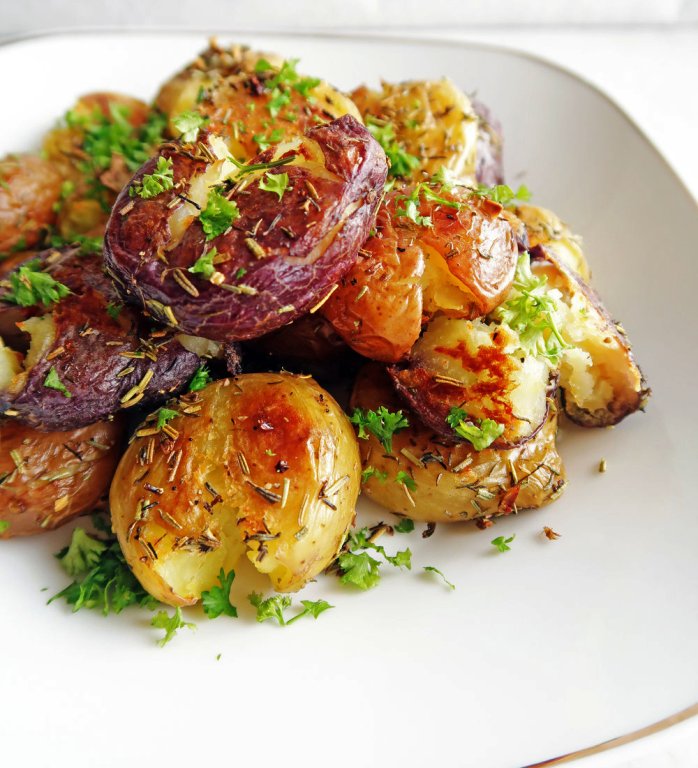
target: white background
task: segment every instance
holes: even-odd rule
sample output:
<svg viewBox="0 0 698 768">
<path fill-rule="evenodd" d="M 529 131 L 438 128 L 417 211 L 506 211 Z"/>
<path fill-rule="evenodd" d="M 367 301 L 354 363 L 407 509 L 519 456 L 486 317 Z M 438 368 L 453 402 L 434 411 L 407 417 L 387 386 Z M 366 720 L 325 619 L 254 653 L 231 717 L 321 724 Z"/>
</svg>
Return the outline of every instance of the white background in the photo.
<svg viewBox="0 0 698 768">
<path fill-rule="evenodd" d="M 68 2 L 64 0 L 0 0 L 0 40 L 46 30 L 74 28 L 189 28 L 225 32 L 241 29 L 358 29 L 382 33 L 393 31 L 482 41 L 527 50 L 564 65 L 602 88 L 628 112 L 665 156 L 694 195 L 698 198 L 698 151 L 695 144 L 698 109 L 698 0 L 579 0 L 572 2 L 549 0 L 512 0 L 460 2 L 432 0 L 428 2 L 356 0 L 350 3 L 272 0 L 245 3 L 228 0 L 197 0 L 193 24 L 191 5 L 152 0 Z M 602 765 L 617 768 L 696 768 L 698 764 L 698 723 L 688 722 L 652 741 L 636 744 L 604 757 Z"/>
</svg>

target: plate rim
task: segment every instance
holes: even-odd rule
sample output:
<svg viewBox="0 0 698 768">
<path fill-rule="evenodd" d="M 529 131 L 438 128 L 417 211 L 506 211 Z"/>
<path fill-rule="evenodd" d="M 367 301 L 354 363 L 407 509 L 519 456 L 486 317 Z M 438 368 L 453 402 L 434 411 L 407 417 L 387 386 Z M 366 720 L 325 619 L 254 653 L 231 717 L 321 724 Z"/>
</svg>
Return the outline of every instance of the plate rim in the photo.
<svg viewBox="0 0 698 768">
<path fill-rule="evenodd" d="M 420 44 L 438 48 L 470 48 L 522 58 L 551 69 L 591 91 L 613 109 L 653 152 L 678 186 L 698 210 L 698 198 L 652 139 L 628 112 L 600 86 L 580 73 L 545 56 L 506 44 L 469 39 L 449 34 L 439 36 L 404 30 L 396 33 L 377 32 L 373 30 L 330 31 L 324 28 L 300 27 L 296 29 L 252 26 L 236 29 L 219 29 L 214 32 L 205 27 L 184 29 L 164 26 L 116 27 L 86 25 L 82 27 L 67 26 L 59 29 L 44 29 L 16 34 L 0 41 L 0 52 L 12 46 L 44 40 L 74 37 L 175 35 L 183 37 L 200 36 L 205 39 L 233 38 L 237 35 L 265 38 L 278 37 L 290 39 L 299 38 L 317 38 L 323 40 L 354 41 L 390 44 Z M 698 701 L 655 722 L 621 735 L 576 750 L 522 766 L 519 768 L 542 768 L 574 762 L 592 768 L 597 765 L 596 756 L 644 740 L 649 744 L 654 743 L 660 735 L 689 720 L 698 721 Z"/>
</svg>

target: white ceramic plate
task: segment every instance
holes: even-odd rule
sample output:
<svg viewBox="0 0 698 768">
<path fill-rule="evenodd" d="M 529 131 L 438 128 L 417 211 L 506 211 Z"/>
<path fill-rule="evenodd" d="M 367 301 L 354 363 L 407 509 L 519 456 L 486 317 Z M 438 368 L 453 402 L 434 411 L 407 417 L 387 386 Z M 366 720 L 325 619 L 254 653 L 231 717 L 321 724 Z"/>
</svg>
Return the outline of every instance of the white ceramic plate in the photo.
<svg viewBox="0 0 698 768">
<path fill-rule="evenodd" d="M 409 536 L 416 566 L 411 574 L 387 573 L 380 587 L 366 594 L 350 593 L 327 578 L 307 590 L 337 605 L 316 622 L 302 622 L 286 630 L 255 624 L 240 595 L 241 619 L 211 622 L 197 614 L 199 632 L 183 631 L 164 651 L 156 646 L 147 613 L 136 610 L 108 619 L 55 604 L 45 608 L 42 586 L 54 591 L 66 582 L 51 554 L 67 540 L 67 531 L 0 545 L 0 745 L 6 765 L 91 766 L 224 764 L 457 766 L 505 768 L 555 757 L 644 727 L 698 702 L 695 655 L 698 644 L 698 518 L 693 487 L 698 445 L 698 416 L 689 401 L 698 376 L 695 350 L 698 219 L 694 202 L 649 142 L 605 96 L 562 70 L 518 53 L 460 44 L 293 37 L 243 36 L 243 41 L 301 58 L 303 71 L 320 73 L 346 89 L 362 81 L 449 76 L 468 91 L 476 90 L 504 122 L 509 180 L 525 180 L 539 203 L 552 207 L 583 234 L 598 289 L 629 331 L 655 394 L 648 410 L 610 431 L 565 430 L 560 441 L 570 480 L 568 491 L 552 507 L 503 520 L 484 534 L 471 525 L 440 529 L 429 541 Z M 40 38 L 1 48 L 3 118 L 0 122 L 0 152 L 31 148 L 79 94 L 92 90 L 119 90 L 149 99 L 159 83 L 205 45 L 204 35 L 99 35 Z M 452 593 L 421 572 L 421 565 L 437 565 L 458 587 Z M 510 553 L 497 554 L 489 541 L 495 535 L 517 534 Z M 552 543 L 540 536 L 543 525 L 552 525 L 563 537 Z M 608 472 L 597 473 L 600 457 L 607 458 Z"/>
</svg>

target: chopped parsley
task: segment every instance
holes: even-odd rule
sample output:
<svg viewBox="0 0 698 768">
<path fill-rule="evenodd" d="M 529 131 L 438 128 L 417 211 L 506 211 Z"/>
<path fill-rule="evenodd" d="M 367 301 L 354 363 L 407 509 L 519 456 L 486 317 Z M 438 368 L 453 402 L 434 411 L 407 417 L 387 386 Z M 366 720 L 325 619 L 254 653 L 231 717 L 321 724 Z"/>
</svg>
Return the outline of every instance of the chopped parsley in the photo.
<svg viewBox="0 0 698 768">
<path fill-rule="evenodd" d="M 516 201 L 527 202 L 531 197 L 531 193 L 525 185 L 520 185 L 516 191 L 512 190 L 508 185 L 497 185 L 490 187 L 481 184 L 473 191 L 476 195 L 489 198 L 491 200 L 505 207 Z"/>
<path fill-rule="evenodd" d="M 62 383 L 54 366 L 51 366 L 48 373 L 45 378 L 43 384 L 44 387 L 53 389 L 59 391 L 66 398 L 72 398 L 72 394 L 64 384 Z"/>
<path fill-rule="evenodd" d="M 116 321 L 124 307 L 123 303 L 108 302 L 106 309 L 107 314 L 112 320 Z"/>
<path fill-rule="evenodd" d="M 270 90 L 270 98 L 267 104 L 267 108 L 272 118 L 276 118 L 283 107 L 289 104 L 291 98 L 290 89 L 297 91 L 302 97 L 308 100 L 312 100 L 312 91 L 322 82 L 317 78 L 301 77 L 296 70 L 299 59 L 290 59 L 283 62 L 276 74 L 265 82 L 266 87 Z M 262 74 L 276 70 L 267 59 L 259 59 L 255 66 L 255 73 Z"/>
<path fill-rule="evenodd" d="M 497 537 L 491 541 L 491 544 L 500 552 L 508 551 L 512 548 L 508 545 L 515 539 L 515 533 L 510 537 L 506 538 L 502 536 Z"/>
<path fill-rule="evenodd" d="M 257 611 L 256 617 L 258 622 L 263 622 L 270 619 L 276 620 L 280 626 L 289 626 L 298 620 L 306 616 L 311 616 L 316 619 L 325 611 L 334 607 L 324 600 L 311 601 L 307 600 L 301 600 L 302 610 L 289 619 L 285 618 L 284 611 L 291 606 L 291 598 L 285 595 L 274 595 L 265 599 L 262 595 L 253 592 L 248 597 L 249 601 Z"/>
<path fill-rule="evenodd" d="M 10 523 L 8 521 L 0 520 L 0 535 L 4 534 L 9 528 L 10 527 Z"/>
<path fill-rule="evenodd" d="M 492 313 L 495 319 L 507 325 L 518 334 L 522 349 L 531 354 L 547 359 L 553 367 L 559 363 L 563 350 L 569 348 L 558 329 L 555 317 L 557 306 L 555 299 L 547 289 L 547 278 L 544 276 L 536 277 L 531 270 L 529 253 L 525 252 L 518 259 L 515 276 L 509 298 Z"/>
<path fill-rule="evenodd" d="M 196 371 L 190 382 L 188 389 L 189 392 L 194 392 L 199 391 L 205 388 L 211 380 L 211 375 L 206 365 L 207 364 L 202 364 Z"/>
<path fill-rule="evenodd" d="M 458 407 L 452 407 L 445 420 L 458 436 L 469 441 L 476 450 L 480 451 L 490 446 L 504 432 L 504 425 L 500 424 L 489 418 L 481 419 L 476 419 L 469 417 L 466 411 Z"/>
<path fill-rule="evenodd" d="M 240 217 L 240 213 L 236 203 L 229 200 L 217 190 L 212 189 L 209 194 L 206 207 L 200 214 L 199 219 L 200 223 L 208 241 L 224 233 L 232 224 L 236 220 Z"/>
<path fill-rule="evenodd" d="M 448 588 L 452 590 L 456 589 L 455 585 L 449 581 L 441 571 L 437 568 L 433 566 L 425 566 L 423 569 L 425 572 L 434 573 L 440 577 Z"/>
<path fill-rule="evenodd" d="M 51 598 L 49 603 L 60 598 L 65 599 L 75 612 L 83 608 L 100 610 L 104 614 L 119 613 L 125 608 L 132 605 L 153 609 L 158 602 L 144 590 L 128 566 L 116 537 L 112 535 L 105 539 L 90 536 L 80 529 L 76 527 L 71 545 L 57 554 L 59 561 L 74 579 L 72 583 Z M 73 554 L 69 556 L 72 546 Z"/>
<path fill-rule="evenodd" d="M 177 606 L 174 612 L 171 616 L 164 610 L 159 611 L 151 620 L 151 626 L 165 631 L 165 635 L 157 642 L 162 647 L 172 640 L 178 630 L 185 627 L 191 629 L 195 629 L 195 624 L 183 620 L 181 608 Z"/>
<path fill-rule="evenodd" d="M 351 423 L 358 427 L 358 438 L 363 439 L 368 439 L 368 431 L 380 441 L 387 453 L 392 453 L 392 438 L 394 433 L 409 426 L 409 421 L 400 410 L 391 413 L 385 406 L 381 406 L 376 410 L 369 410 L 365 411 L 356 407 L 350 419 Z"/>
<path fill-rule="evenodd" d="M 340 581 L 345 584 L 351 584 L 363 590 L 371 588 L 379 583 L 381 576 L 379 570 L 382 562 L 369 555 L 366 550 L 374 551 L 381 555 L 385 561 L 395 567 L 404 568 L 411 570 L 411 552 L 409 548 L 398 552 L 394 555 L 388 555 L 383 547 L 370 539 L 373 533 L 371 528 L 363 528 L 351 532 L 337 560 L 340 574 Z"/>
<path fill-rule="evenodd" d="M 430 216 L 422 216 L 419 211 L 420 196 L 425 199 L 456 210 L 462 209 L 462 204 L 456 201 L 450 200 L 438 194 L 431 188 L 427 182 L 421 182 L 416 184 L 409 196 L 401 196 L 396 199 L 396 202 L 402 202 L 403 207 L 396 210 L 397 216 L 408 218 L 420 226 L 427 227 L 434 226 Z"/>
<path fill-rule="evenodd" d="M 70 246 L 79 245 L 79 255 L 87 255 L 101 252 L 103 248 L 103 237 L 91 237 L 79 234 L 64 237 L 57 235 L 52 235 L 49 239 L 50 246 L 54 248 L 60 248 L 66 246 Z"/>
<path fill-rule="evenodd" d="M 161 430 L 168 422 L 180 415 L 178 411 L 164 407 L 161 407 L 157 413 L 157 420 L 156 425 L 157 429 Z"/>
<path fill-rule="evenodd" d="M 279 142 L 283 139 L 283 131 L 280 129 L 274 129 L 267 135 L 260 133 L 253 135 L 253 140 L 259 147 L 260 151 L 264 151 L 270 146 Z"/>
<path fill-rule="evenodd" d="M 377 479 L 381 482 L 385 482 L 388 476 L 386 472 L 381 471 L 371 466 L 370 466 L 362 471 L 361 476 L 361 484 L 366 483 L 371 477 L 375 477 Z"/>
<path fill-rule="evenodd" d="M 288 186 L 289 180 L 288 173 L 277 173 L 273 174 L 268 171 L 259 183 L 259 189 L 277 194 L 280 202 Z"/>
<path fill-rule="evenodd" d="M 41 303 L 48 307 L 70 294 L 70 290 L 64 285 L 56 280 L 49 274 L 41 270 L 41 262 L 37 258 L 21 266 L 9 276 L 10 289 L 2 296 L 3 300 L 24 307 L 34 306 Z"/>
<path fill-rule="evenodd" d="M 403 518 L 397 523 L 393 526 L 393 530 L 398 533 L 408 533 L 413 532 L 415 528 L 414 521 L 409 518 Z"/>
<path fill-rule="evenodd" d="M 196 141 L 198 134 L 200 128 L 204 126 L 209 122 L 209 118 L 195 111 L 186 111 L 174 118 L 173 123 L 175 127 L 180 133 L 180 139 L 187 144 Z"/>
<path fill-rule="evenodd" d="M 382 147 L 389 161 L 389 175 L 395 177 L 406 177 L 420 166 L 419 158 L 407 152 L 397 141 L 393 124 L 368 115 L 365 126 Z"/>
<path fill-rule="evenodd" d="M 201 592 L 203 610 L 210 619 L 214 619 L 222 615 L 237 618 L 237 609 L 230 601 L 230 591 L 235 577 L 235 573 L 232 569 L 227 575 L 222 567 L 218 576 L 219 585 L 215 585 L 209 590 Z"/>
<path fill-rule="evenodd" d="M 417 488 L 417 483 L 410 474 L 404 471 L 398 471 L 396 478 L 397 483 L 405 486 L 409 490 L 414 492 Z"/>
<path fill-rule="evenodd" d="M 210 279 L 216 270 L 213 264 L 213 260 L 217 253 L 215 246 L 208 251 L 202 254 L 191 267 L 187 268 L 189 272 L 195 274 L 201 274 L 206 279 Z"/>
<path fill-rule="evenodd" d="M 160 156 L 157 161 L 156 166 L 152 173 L 143 175 L 140 181 L 135 183 L 131 188 L 129 194 L 132 196 L 138 196 L 144 199 L 149 199 L 155 197 L 165 191 L 173 189 L 174 185 L 173 170 L 173 164 L 171 159 Z"/>
</svg>

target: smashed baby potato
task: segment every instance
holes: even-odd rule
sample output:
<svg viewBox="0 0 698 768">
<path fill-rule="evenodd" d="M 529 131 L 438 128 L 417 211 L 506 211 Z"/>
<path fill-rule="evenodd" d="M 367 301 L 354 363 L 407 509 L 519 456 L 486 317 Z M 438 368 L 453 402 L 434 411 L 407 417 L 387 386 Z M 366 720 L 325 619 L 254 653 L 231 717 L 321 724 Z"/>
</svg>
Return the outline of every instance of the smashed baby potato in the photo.
<svg viewBox="0 0 698 768">
<path fill-rule="evenodd" d="M 568 348 L 563 350 L 559 381 L 566 414 L 579 425 L 590 427 L 603 427 L 615 425 L 627 416 L 645 407 L 652 392 L 634 358 L 631 345 L 624 329 L 611 318 L 595 291 L 569 266 L 549 252 L 544 257 L 532 260 L 531 267 L 535 275 L 545 275 L 550 287 L 560 292 L 558 304 L 558 325 Z"/>
<path fill-rule="evenodd" d="M 386 144 L 394 142 L 403 152 L 393 155 L 391 173 L 402 178 L 420 181 L 437 173 L 443 167 L 459 180 L 474 183 L 476 178 L 478 135 L 478 117 L 469 98 L 448 77 L 435 81 L 414 81 L 399 83 L 382 82 L 380 91 L 361 86 L 352 92 L 352 98 L 370 130 L 379 136 L 383 128 Z M 386 126 L 390 132 L 385 135 Z"/>
<path fill-rule="evenodd" d="M 390 366 L 388 371 L 398 392 L 427 426 L 450 440 L 466 439 L 455 431 L 449 420 L 452 409 L 461 409 L 476 423 L 486 419 L 496 422 L 492 435 L 497 432 L 496 440 L 490 442 L 494 448 L 512 447 L 532 439 L 545 423 L 554 386 L 550 369 L 544 361 L 523 352 L 518 334 L 505 325 L 489 324 L 479 319 L 471 321 L 440 316 L 432 321 L 414 348 L 408 362 L 402 366 Z"/>
<path fill-rule="evenodd" d="M 11 252 L 30 249 L 39 243 L 56 219 L 55 209 L 60 198 L 61 190 L 61 175 L 51 162 L 40 157 L 32 155 L 10 155 L 0 160 L 0 257 Z"/>
<path fill-rule="evenodd" d="M 209 134 L 208 145 L 166 145 L 157 156 L 143 167 L 117 200 L 107 228 L 104 253 L 108 270 L 127 299 L 143 307 L 162 322 L 190 334 L 221 341 L 253 339 L 292 322 L 318 305 L 356 260 L 357 251 L 371 229 L 387 173 L 386 155 L 364 127 L 348 115 L 335 121 L 309 129 L 304 136 L 258 155 L 251 166 L 235 165 L 219 138 Z M 145 179 L 167 165 L 170 181 L 158 194 L 139 194 Z"/>
<path fill-rule="evenodd" d="M 514 276 L 518 253 L 514 228 L 501 205 L 471 194 L 467 187 L 451 187 L 435 184 L 410 186 L 396 185 L 388 195 L 378 214 L 372 235 L 363 245 L 355 263 L 321 310 L 351 347 L 364 356 L 385 362 L 396 362 L 406 357 L 419 335 L 424 322 L 436 313 L 473 318 L 486 314 L 501 302 L 509 290 Z"/>
<path fill-rule="evenodd" d="M 478 451 L 468 444 L 446 441 L 418 419 L 415 413 L 405 409 L 391 386 L 388 378 L 378 365 L 368 364 L 358 375 L 351 401 L 352 407 L 375 410 L 382 405 L 392 411 L 402 409 L 410 424 L 392 436 L 392 453 L 388 454 L 376 437 L 369 433 L 366 440 L 359 440 L 364 480 L 362 491 L 372 500 L 391 511 L 419 521 L 439 523 L 455 522 L 508 514 L 530 508 L 538 508 L 558 498 L 566 484 L 564 468 L 556 447 L 557 411 L 552 404 L 542 428 L 533 439 L 519 446 L 505 450 L 486 449 Z"/>
<path fill-rule="evenodd" d="M 316 576 L 335 558 L 353 521 L 360 482 L 359 453 L 351 425 L 335 401 L 310 378 L 283 373 L 257 373 L 219 381 L 168 406 L 178 414 L 159 427 L 157 413 L 141 426 L 119 465 L 110 494 L 113 527 L 128 562 L 145 589 L 162 602 L 174 605 L 193 605 L 216 581 L 221 568 L 229 571 L 245 553 L 259 571 L 268 575 L 275 591 L 296 591 Z"/>
<path fill-rule="evenodd" d="M 209 47 L 193 62 L 163 85 L 155 100 L 156 106 L 169 117 L 169 134 L 174 138 L 181 138 L 182 132 L 179 117 L 186 113 L 195 112 L 203 117 L 209 129 L 224 139 L 231 153 L 239 160 L 248 160 L 266 147 L 287 141 L 316 125 L 349 115 L 360 121 L 360 114 L 350 98 L 319 78 L 305 76 L 296 71 L 297 60 L 286 60 L 275 54 L 254 51 L 244 46 L 236 45 L 228 49 L 221 48 L 213 40 Z"/>
<path fill-rule="evenodd" d="M 10 419 L 2 419 L 0 423 L 0 520 L 8 524 L 2 538 L 32 535 L 55 529 L 82 514 L 93 512 L 106 503 L 106 495 L 119 458 L 124 424 L 118 420 L 101 422 L 75 430 L 56 432 L 40 432 Z"/>
<path fill-rule="evenodd" d="M 555 214 L 551 210 L 528 204 L 517 205 L 514 211 L 515 215 L 525 226 L 528 236 L 528 245 L 534 253 L 542 247 L 544 252 L 551 253 L 554 258 L 569 267 L 577 273 L 587 282 L 590 278 L 590 269 L 581 247 L 581 238 L 577 235 L 572 233 L 568 226 Z"/>
</svg>

